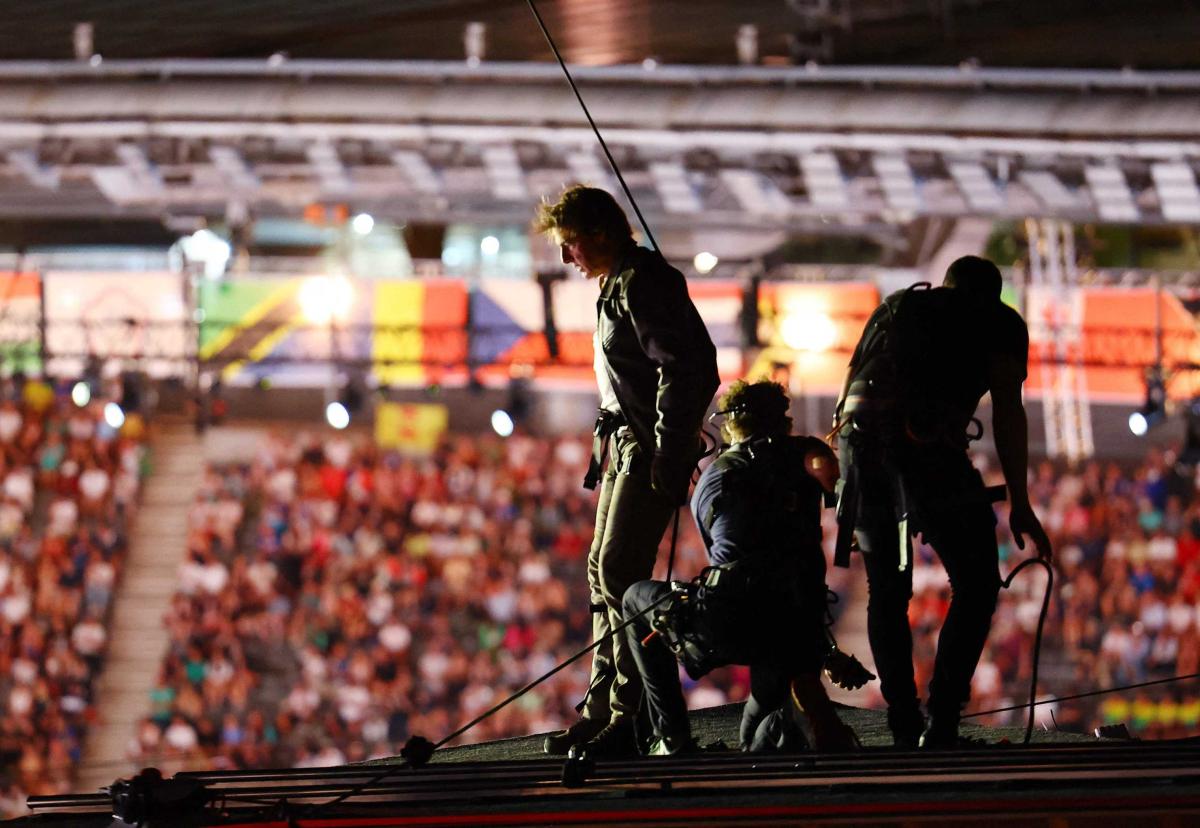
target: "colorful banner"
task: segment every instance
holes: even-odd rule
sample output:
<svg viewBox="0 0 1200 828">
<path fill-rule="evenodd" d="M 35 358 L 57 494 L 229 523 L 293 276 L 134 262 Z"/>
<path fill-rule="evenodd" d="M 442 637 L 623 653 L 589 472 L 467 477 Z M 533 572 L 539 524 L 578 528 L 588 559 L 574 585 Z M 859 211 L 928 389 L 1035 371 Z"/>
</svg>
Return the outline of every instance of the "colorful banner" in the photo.
<svg viewBox="0 0 1200 828">
<path fill-rule="evenodd" d="M 471 297 L 472 353 L 481 380 L 507 380 L 513 365 L 528 366 L 538 381 L 565 387 L 593 388 L 593 336 L 599 287 L 595 280 L 569 279 L 551 284 L 551 299 L 557 336 L 558 356 L 552 360 L 545 334 L 544 300 L 541 286 L 534 281 L 483 280 Z M 740 340 L 741 287 L 733 281 L 690 281 L 689 292 L 709 330 L 718 351 L 718 364 L 723 380 L 739 376 L 743 367 Z"/>
<path fill-rule="evenodd" d="M 558 356 L 552 360 L 546 338 L 542 287 L 533 280 L 485 279 L 471 288 L 462 280 L 351 281 L 332 277 L 232 279 L 202 283 L 199 292 L 199 354 L 202 365 L 219 370 L 226 381 L 251 382 L 263 375 L 283 385 L 333 382 L 350 370 L 375 371 L 374 380 L 390 386 L 461 385 L 467 381 L 470 362 L 478 380 L 494 386 L 507 382 L 515 370 L 543 386 L 587 390 L 594 386 L 592 342 L 598 284 L 574 278 L 551 284 L 551 299 L 557 330 Z M 739 282 L 694 280 L 688 287 L 717 347 L 721 378 L 775 376 L 795 394 L 828 396 L 839 394 L 850 352 L 881 295 L 872 283 L 763 282 L 759 297 L 759 354 L 746 354 L 741 346 L 742 288 Z M 1031 338 L 1029 394 L 1035 398 L 1053 381 L 1046 366 L 1079 365 L 1085 378 L 1083 390 L 1093 402 L 1139 403 L 1144 395 L 1144 371 L 1155 359 L 1155 295 L 1153 289 L 1079 288 L 1059 303 L 1043 290 L 1030 287 L 1025 296 Z M 165 274 L 52 274 L 47 276 L 48 343 L 53 353 L 131 356 L 138 354 L 185 357 L 189 352 L 178 278 Z M 1191 308 L 1175 294 L 1162 294 L 1163 353 L 1173 399 L 1189 398 L 1200 392 L 1200 350 Z M 23 276 L 14 285 L 9 302 L 29 305 L 10 319 L 37 314 L 37 277 Z"/>
<path fill-rule="evenodd" d="M 336 374 L 374 369 L 377 382 L 386 385 L 405 386 L 465 381 L 467 312 L 465 284 L 454 280 L 354 281 L 338 277 L 236 279 L 202 284 L 198 295 L 201 315 L 199 355 L 203 364 L 219 370 L 226 381 L 245 382 L 269 375 L 273 381 L 285 384 L 320 383 L 337 379 Z"/>
<path fill-rule="evenodd" d="M 371 343 L 371 284 L 337 277 L 318 276 L 305 278 L 243 278 L 201 283 L 198 290 L 199 326 L 199 356 L 202 367 L 219 372 L 223 381 L 246 384 L 268 376 L 274 382 L 286 385 L 327 383 L 335 372 L 330 363 L 363 361 Z"/>
<path fill-rule="evenodd" d="M 376 378 L 382 385 L 403 386 L 464 382 L 466 378 L 468 307 L 466 286 L 461 280 L 435 280 L 382 282 L 374 284 L 373 317 L 374 335 L 369 354 L 375 365 Z"/>
<path fill-rule="evenodd" d="M 1048 288 L 1030 287 L 1026 294 L 1026 318 L 1030 334 L 1030 375 L 1025 389 L 1036 397 L 1053 383 L 1052 371 L 1059 365 L 1081 366 L 1083 374 L 1083 389 L 1091 402 L 1139 404 L 1144 400 L 1146 368 L 1156 363 L 1158 346 L 1157 324 L 1161 324 L 1162 363 L 1167 370 L 1169 396 L 1173 399 L 1189 399 L 1200 393 L 1200 373 L 1194 366 L 1200 365 L 1200 340 L 1197 336 L 1196 317 L 1180 297 L 1168 292 L 1157 293 L 1151 288 L 1083 288 L 1068 292 L 1061 301 Z"/>
<path fill-rule="evenodd" d="M 447 406 L 439 404 L 383 402 L 375 406 L 375 439 L 380 447 L 416 453 L 430 453 L 435 449 L 448 427 L 449 418 Z"/>
<path fill-rule="evenodd" d="M 485 382 L 505 382 L 511 374 L 513 366 L 545 366 L 551 362 L 550 351 L 544 332 L 545 326 L 544 298 L 542 286 L 533 280 L 485 279 L 470 294 L 471 337 L 470 350 L 472 364 L 478 366 L 477 378 Z"/>
<path fill-rule="evenodd" d="M 168 272 L 156 272 L 50 271 L 43 276 L 46 325 L 46 350 L 51 360 L 50 373 L 62 375 L 80 375 L 89 355 L 101 359 L 136 360 L 139 366 L 153 377 L 179 376 L 193 357 L 194 350 L 181 276 Z"/>
<path fill-rule="evenodd" d="M 6 272 L 0 274 L 0 366 L 6 371 L 34 372 L 41 368 L 40 341 L 41 283 L 37 273 Z"/>
</svg>

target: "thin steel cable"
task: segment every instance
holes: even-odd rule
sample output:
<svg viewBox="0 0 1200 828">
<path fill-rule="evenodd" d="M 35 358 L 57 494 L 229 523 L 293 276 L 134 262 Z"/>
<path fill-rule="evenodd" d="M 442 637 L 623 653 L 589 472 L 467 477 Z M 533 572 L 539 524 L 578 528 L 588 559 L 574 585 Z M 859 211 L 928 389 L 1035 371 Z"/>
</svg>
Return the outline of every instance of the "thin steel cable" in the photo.
<svg viewBox="0 0 1200 828">
<path fill-rule="evenodd" d="M 650 245 L 661 255 L 661 251 L 636 201 L 585 102 L 554 40 L 533 0 L 526 1 L 566 78 L 600 145 L 610 165 L 638 219 Z"/>
<path fill-rule="evenodd" d="M 1116 686 L 1088 692 L 1048 698 L 1036 702 L 1037 706 L 1066 701 L 1070 701 L 1094 697 L 1122 691 L 1166 684 L 1193 679 L 1200 678 L 1200 672 L 1147 681 L 1133 684 Z M 1026 704 L 1015 705 L 965 714 L 961 718 L 970 718 L 1012 711 L 1026 708 Z"/>
<path fill-rule="evenodd" d="M 677 506 L 675 510 L 670 548 L 666 576 L 666 580 L 669 584 L 672 579 L 676 555 L 680 520 L 681 506 Z"/>
<path fill-rule="evenodd" d="M 598 647 L 607 640 L 621 633 L 636 621 L 672 597 L 673 592 L 668 592 L 657 600 L 610 631 L 604 636 L 571 656 L 547 672 L 431 746 L 434 752 L 439 749 L 520 698 L 537 686 Z M 333 799 L 315 806 L 316 811 L 305 814 L 310 818 L 323 810 L 341 803 L 352 797 L 357 796 L 403 770 L 413 766 L 407 759 L 401 763 L 390 766 L 384 771 Z"/>
</svg>

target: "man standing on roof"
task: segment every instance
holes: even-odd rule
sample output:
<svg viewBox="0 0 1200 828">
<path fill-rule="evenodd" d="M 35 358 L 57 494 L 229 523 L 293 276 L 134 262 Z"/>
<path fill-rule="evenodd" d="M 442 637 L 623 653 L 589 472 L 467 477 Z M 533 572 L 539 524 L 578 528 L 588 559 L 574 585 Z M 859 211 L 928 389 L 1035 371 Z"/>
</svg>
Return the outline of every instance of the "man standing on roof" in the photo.
<svg viewBox="0 0 1200 828">
<path fill-rule="evenodd" d="M 965 449 L 983 430 L 974 414 L 981 397 L 990 391 L 995 444 L 1010 500 L 1009 525 L 1014 541 L 1023 549 L 1028 534 L 1044 559 L 1051 557 L 1050 543 L 1029 502 L 1027 490 L 1027 421 L 1020 394 L 1028 359 L 1028 331 L 1018 313 L 1000 301 L 1002 277 L 993 262 L 967 255 L 951 264 L 940 289 L 922 283 L 888 297 L 872 315 L 853 354 L 835 421 L 841 459 L 837 563 L 845 566 L 852 530 L 864 555 L 869 590 L 868 631 L 894 740 L 899 748 L 956 746 L 961 711 L 969 699 L 971 680 L 986 641 L 1001 584 L 992 502 L 1004 495 L 985 488 Z M 928 700 L 929 723 L 926 729 L 914 680 L 911 632 L 906 611 L 912 594 L 911 536 L 918 532 L 934 548 L 947 571 L 952 589 L 951 604 L 939 638 Z"/>
<path fill-rule="evenodd" d="M 594 361 L 601 399 L 592 461 L 585 487 L 600 486 L 594 535 L 587 562 L 594 640 L 607 639 L 594 651 L 590 687 L 579 722 L 546 738 L 545 752 L 565 755 L 574 745 L 586 745 L 598 755 L 631 755 L 637 752 L 633 723 L 642 687 L 625 635 L 605 637 L 622 622 L 621 601 L 628 586 L 651 576 L 659 543 L 672 516 L 686 500 L 691 475 L 700 454 L 700 427 L 719 382 L 714 345 L 688 293 L 684 277 L 657 253 L 636 245 L 627 217 L 609 192 L 578 184 L 567 189 L 555 203 L 540 206 L 534 227 L 558 244 L 563 262 L 600 281 Z"/>
</svg>

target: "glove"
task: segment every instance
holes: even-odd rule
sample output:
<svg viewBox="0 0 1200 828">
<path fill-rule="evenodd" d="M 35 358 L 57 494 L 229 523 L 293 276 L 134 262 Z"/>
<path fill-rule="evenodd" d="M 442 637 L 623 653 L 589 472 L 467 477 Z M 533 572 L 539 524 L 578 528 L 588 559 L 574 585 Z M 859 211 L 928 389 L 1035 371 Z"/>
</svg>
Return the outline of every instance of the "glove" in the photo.
<svg viewBox="0 0 1200 828">
<path fill-rule="evenodd" d="M 656 451 L 653 456 L 650 470 L 651 486 L 654 491 L 668 498 L 673 505 L 682 505 L 686 503 L 693 465 L 670 454 Z"/>
<path fill-rule="evenodd" d="M 846 690 L 855 690 L 863 686 L 869 681 L 873 680 L 877 677 L 872 673 L 853 655 L 834 649 L 825 659 L 824 670 L 825 674 L 834 685 Z"/>
</svg>

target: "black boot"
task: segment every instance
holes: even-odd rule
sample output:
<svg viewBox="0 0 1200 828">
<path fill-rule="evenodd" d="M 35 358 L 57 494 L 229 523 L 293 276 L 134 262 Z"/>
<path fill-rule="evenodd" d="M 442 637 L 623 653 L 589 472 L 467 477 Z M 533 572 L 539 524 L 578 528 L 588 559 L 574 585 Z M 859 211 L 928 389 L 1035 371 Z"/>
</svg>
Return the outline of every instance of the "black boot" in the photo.
<svg viewBox="0 0 1200 828">
<path fill-rule="evenodd" d="M 925 722 L 918 706 L 908 708 L 898 709 L 889 708 L 887 717 L 889 727 L 893 735 L 893 743 L 895 747 L 904 750 L 914 750 L 918 748 L 925 726 Z"/>
<path fill-rule="evenodd" d="M 612 720 L 591 739 L 582 745 L 582 751 L 589 759 L 612 759 L 636 757 L 639 753 L 634 724 L 632 717 L 624 716 Z"/>
<path fill-rule="evenodd" d="M 547 735 L 544 742 L 544 752 L 551 755 L 566 755 L 573 746 L 586 743 L 602 730 L 607 722 L 585 718 L 581 718 L 565 730 Z"/>
<path fill-rule="evenodd" d="M 960 710 L 956 707 L 947 711 L 935 710 L 931 712 L 929 724 L 921 738 L 919 746 L 923 749 L 952 749 L 983 745 L 983 741 L 966 738 L 959 736 Z"/>
</svg>

